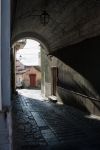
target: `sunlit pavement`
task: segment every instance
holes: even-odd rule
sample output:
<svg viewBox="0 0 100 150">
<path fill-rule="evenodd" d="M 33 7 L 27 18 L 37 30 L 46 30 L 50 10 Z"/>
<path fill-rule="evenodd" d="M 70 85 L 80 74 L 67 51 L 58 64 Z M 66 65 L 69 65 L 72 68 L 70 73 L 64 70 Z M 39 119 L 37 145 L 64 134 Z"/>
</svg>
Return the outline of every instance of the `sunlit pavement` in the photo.
<svg viewBox="0 0 100 150">
<path fill-rule="evenodd" d="M 13 113 L 12 111 L 13 117 L 13 144 L 14 150 L 31 150 L 35 149 L 52 150 L 58 149 L 57 150 L 63 149 L 70 150 L 99 150 L 100 148 L 100 118 L 96 116 L 90 115 L 89 115 L 69 106 L 68 106 L 52 103 L 44 99 L 41 95 L 41 91 L 37 90 L 31 90 L 21 89 L 23 90 L 18 90 L 19 93 L 13 101 Z"/>
<path fill-rule="evenodd" d="M 41 94 L 41 90 L 36 89 L 38 90 L 26 89 L 20 89 L 18 90 L 17 90 L 19 94 L 24 96 L 28 98 L 35 99 L 42 101 L 44 101 L 44 99 Z"/>
</svg>

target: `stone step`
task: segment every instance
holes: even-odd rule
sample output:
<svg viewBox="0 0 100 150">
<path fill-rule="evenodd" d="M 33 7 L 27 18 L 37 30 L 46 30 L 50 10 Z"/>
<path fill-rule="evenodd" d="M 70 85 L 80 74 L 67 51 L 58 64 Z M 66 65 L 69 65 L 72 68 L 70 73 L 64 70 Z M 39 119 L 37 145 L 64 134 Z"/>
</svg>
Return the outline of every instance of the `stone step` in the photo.
<svg viewBox="0 0 100 150">
<path fill-rule="evenodd" d="M 57 97 L 53 95 L 52 95 L 48 97 L 49 100 L 55 103 L 57 102 Z"/>
</svg>

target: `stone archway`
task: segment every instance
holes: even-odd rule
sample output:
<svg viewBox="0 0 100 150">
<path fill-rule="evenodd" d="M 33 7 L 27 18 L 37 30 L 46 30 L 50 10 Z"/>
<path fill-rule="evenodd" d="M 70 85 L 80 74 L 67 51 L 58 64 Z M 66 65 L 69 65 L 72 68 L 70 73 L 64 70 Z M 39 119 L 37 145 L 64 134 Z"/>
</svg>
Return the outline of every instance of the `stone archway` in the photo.
<svg viewBox="0 0 100 150">
<path fill-rule="evenodd" d="M 11 54 L 12 52 L 12 59 L 11 57 L 12 63 L 12 81 L 13 79 L 12 84 L 12 89 L 13 93 L 16 93 L 15 82 L 15 55 L 17 48 L 18 50 L 20 46 L 19 46 L 15 44 L 17 40 L 18 41 L 22 39 L 31 39 L 36 41 L 40 43 L 42 51 L 43 51 L 43 55 L 46 55 L 43 57 L 47 58 L 45 59 L 46 63 L 50 66 L 48 67 L 49 69 L 49 74 L 48 72 L 47 74 L 45 77 L 43 69 L 44 69 L 43 65 L 44 65 L 44 63 L 41 67 L 42 67 L 41 71 L 42 69 L 42 81 L 41 90 L 44 96 L 45 94 L 44 86 L 46 90 L 47 88 L 48 90 L 47 86 L 49 86 L 50 89 L 49 92 L 51 96 L 51 87 L 52 89 L 51 84 L 50 86 L 51 82 L 52 81 L 48 81 L 50 82 L 50 84 L 48 84 L 44 83 L 46 82 L 45 78 L 47 78 L 46 76 L 48 76 L 48 73 L 50 76 L 51 72 L 50 74 L 51 70 L 50 65 L 50 60 L 48 56 L 49 51 L 49 47 L 45 40 L 40 36 L 39 38 L 39 35 L 29 32 L 25 33 L 27 32 L 23 33 L 22 33 L 18 35 L 12 39 L 12 44 L 13 46 Z M 47 67 L 45 64 L 45 68 L 46 68 Z M 48 71 L 48 70 L 47 68 L 47 73 Z M 41 62 L 43 63 L 43 61 Z"/>
</svg>

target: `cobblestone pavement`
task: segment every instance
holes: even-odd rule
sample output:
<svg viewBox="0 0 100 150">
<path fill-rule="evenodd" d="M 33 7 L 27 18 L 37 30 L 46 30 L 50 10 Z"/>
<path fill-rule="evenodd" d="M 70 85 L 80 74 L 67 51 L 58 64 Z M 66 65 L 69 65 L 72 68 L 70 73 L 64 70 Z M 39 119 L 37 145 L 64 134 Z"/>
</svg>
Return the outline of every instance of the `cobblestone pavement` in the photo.
<svg viewBox="0 0 100 150">
<path fill-rule="evenodd" d="M 46 150 L 61 150 L 59 149 L 66 150 L 99 150 L 100 148 L 100 118 L 96 116 L 90 115 L 87 114 L 69 106 L 68 106 L 52 103 L 48 101 L 43 99 L 40 94 L 40 91 L 36 90 L 26 90 L 22 89 L 24 90 L 19 90 L 19 95 L 13 101 L 13 107 L 12 111 L 13 117 L 13 140 L 14 150 L 32 150 L 34 149 L 39 150 L 41 149 Z"/>
</svg>

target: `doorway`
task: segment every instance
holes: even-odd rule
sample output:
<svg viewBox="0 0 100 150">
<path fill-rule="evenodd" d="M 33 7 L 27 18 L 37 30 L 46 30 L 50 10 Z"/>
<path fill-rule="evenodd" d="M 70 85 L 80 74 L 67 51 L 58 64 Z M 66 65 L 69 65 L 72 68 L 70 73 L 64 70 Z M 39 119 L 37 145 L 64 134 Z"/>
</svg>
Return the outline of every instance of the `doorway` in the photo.
<svg viewBox="0 0 100 150">
<path fill-rule="evenodd" d="M 52 66 L 54 67 L 51 67 L 52 73 L 52 95 L 56 96 L 56 92 L 57 84 L 57 80 L 58 68 L 56 66 Z"/>
<path fill-rule="evenodd" d="M 30 86 L 32 87 L 36 87 L 36 74 L 31 74 L 29 75 L 30 79 Z"/>
</svg>

